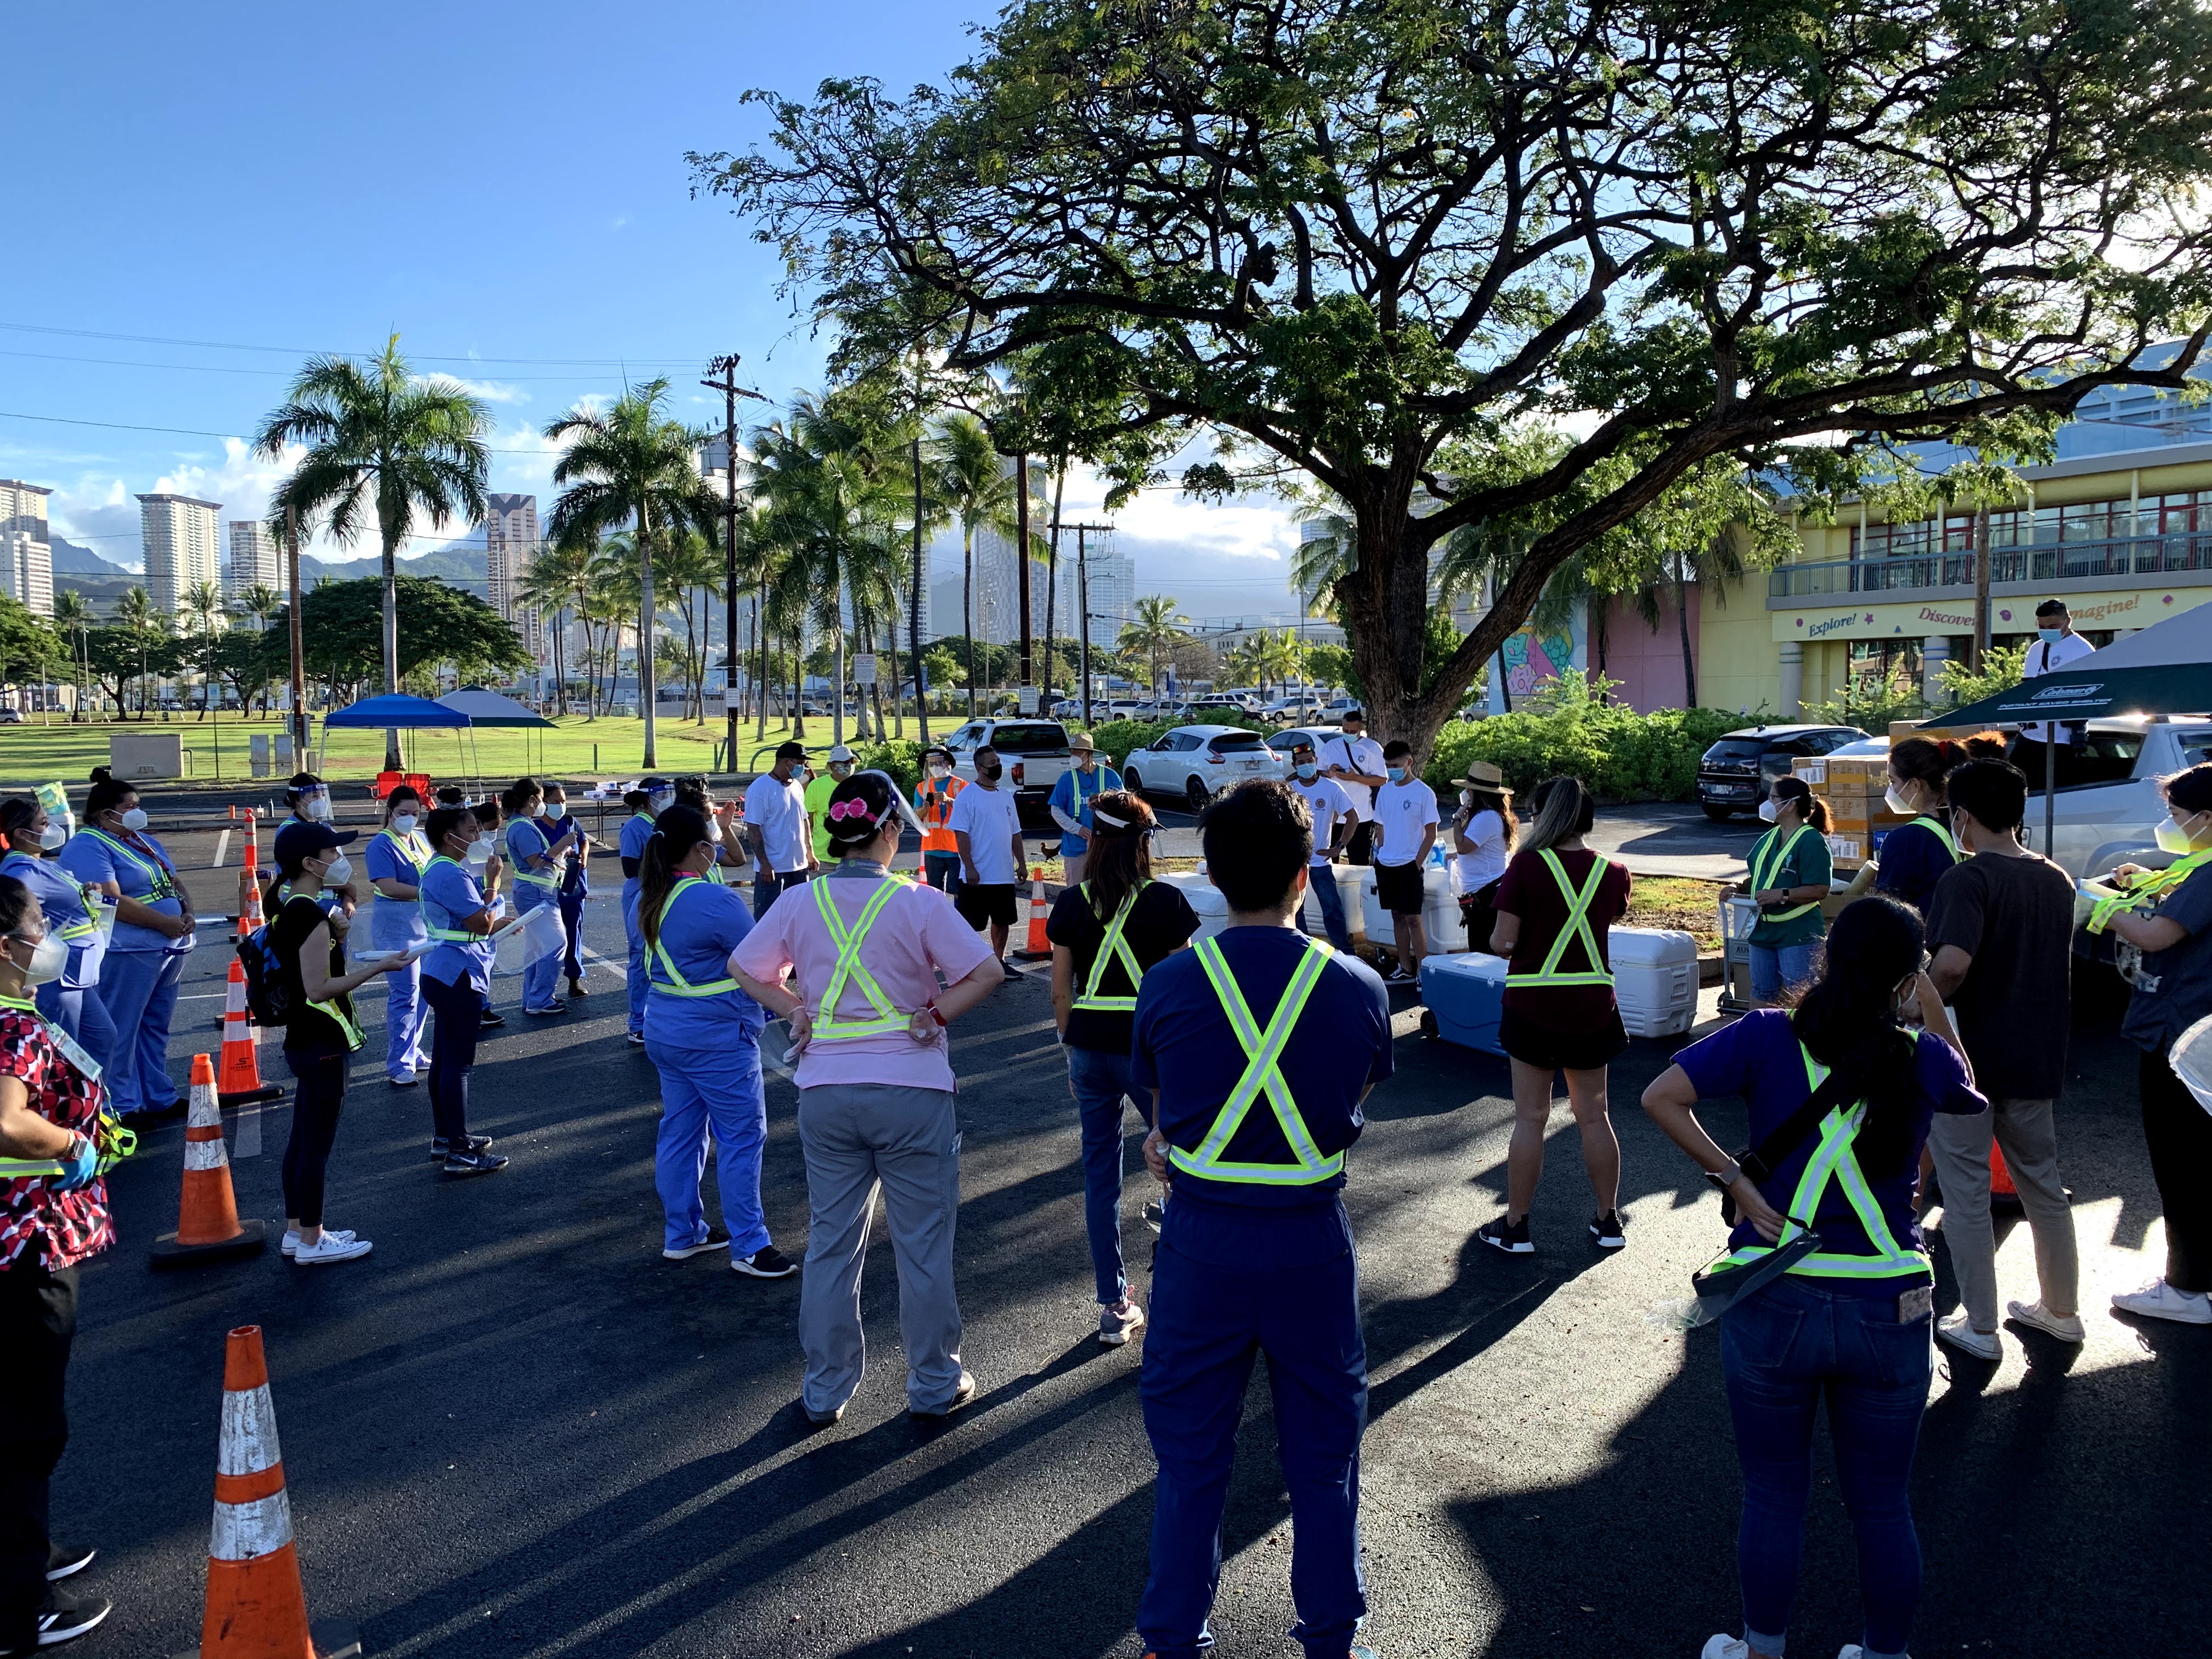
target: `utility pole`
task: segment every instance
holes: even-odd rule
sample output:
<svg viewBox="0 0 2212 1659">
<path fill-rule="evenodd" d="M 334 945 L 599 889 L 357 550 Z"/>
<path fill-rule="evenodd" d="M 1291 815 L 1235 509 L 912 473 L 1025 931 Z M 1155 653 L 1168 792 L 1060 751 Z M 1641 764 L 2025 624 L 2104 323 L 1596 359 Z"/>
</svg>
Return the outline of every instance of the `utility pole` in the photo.
<svg viewBox="0 0 2212 1659">
<path fill-rule="evenodd" d="M 1018 697 L 1033 702 L 1036 696 L 1032 659 L 1031 577 L 1029 508 L 1030 495 L 1026 453 L 1018 452 L 1017 456 L 1018 602 L 1019 618 Z M 1020 712 L 1032 714 L 1037 712 L 1034 706 Z"/>
<path fill-rule="evenodd" d="M 1078 556 L 1079 667 L 1083 726 L 1087 729 L 1092 725 L 1091 686 L 1089 635 L 1091 616 L 1089 608 L 1087 586 L 1087 533 L 1110 533 L 1112 526 L 1079 524 L 1070 526 L 1078 536 Z"/>
<path fill-rule="evenodd" d="M 738 501 L 737 490 L 735 408 L 738 396 L 768 401 L 759 393 L 737 386 L 735 376 L 740 356 L 733 354 L 712 359 L 708 366 L 710 376 L 700 383 L 724 393 L 726 400 L 726 571 L 725 696 L 728 771 L 737 770 L 738 709 L 733 696 L 737 648 L 738 567 L 737 556 Z"/>
<path fill-rule="evenodd" d="M 1974 636 L 1970 671 L 1978 676 L 1986 672 L 1984 660 L 1991 638 L 1991 569 L 1989 508 L 1984 504 L 1976 509 L 1972 527 L 1975 582 Z M 1938 553 L 1942 549 L 1939 517 Z M 1941 559 L 1935 560 L 1939 577 Z"/>
<path fill-rule="evenodd" d="M 289 594 L 289 621 L 292 722 L 296 769 L 305 769 L 307 738 L 305 688 L 299 539 L 295 509 L 289 505 L 286 509 L 286 535 Z"/>
<path fill-rule="evenodd" d="M 920 745 L 926 750 L 930 744 L 927 698 L 926 672 L 922 660 L 922 643 L 920 639 L 920 618 L 925 570 L 923 538 L 924 495 L 921 430 L 918 424 L 911 445 L 914 501 L 912 554 L 913 574 L 909 596 L 909 653 L 912 659 Z"/>
</svg>

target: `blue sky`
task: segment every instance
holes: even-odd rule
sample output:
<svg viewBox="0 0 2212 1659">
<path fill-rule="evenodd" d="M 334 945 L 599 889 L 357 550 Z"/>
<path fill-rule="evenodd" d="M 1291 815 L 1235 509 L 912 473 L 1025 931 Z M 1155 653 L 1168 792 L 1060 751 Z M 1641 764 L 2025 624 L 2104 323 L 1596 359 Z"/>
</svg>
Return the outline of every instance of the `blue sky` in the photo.
<svg viewBox="0 0 2212 1659">
<path fill-rule="evenodd" d="M 499 423 L 493 487 L 550 495 L 550 457 L 535 433 L 574 400 L 664 372 L 675 380 L 685 419 L 718 422 L 722 404 L 695 385 L 708 356 L 736 349 L 749 383 L 775 397 L 819 383 L 820 349 L 774 290 L 780 267 L 721 203 L 690 198 L 684 150 L 744 149 L 764 132 L 763 113 L 736 99 L 749 86 L 804 94 L 826 74 L 873 74 L 896 88 L 939 76 L 968 52 L 975 0 L 835 0 L 825 5 L 392 3 L 375 8 L 86 5 L 18 8 L 10 17 L 9 176 L 16 230 L 0 271 L 0 411 L 216 434 L 192 435 L 0 417 L 0 473 L 54 487 L 57 530 L 124 563 L 137 561 L 137 493 L 164 488 L 224 502 L 226 518 L 258 514 L 278 473 L 238 441 L 276 401 L 305 351 L 373 351 L 395 329 L 420 368 L 459 374 L 491 399 Z M 1272 502 L 1210 509 L 1154 491 L 1120 515 L 1121 545 L 1137 557 L 1139 592 L 1170 592 L 1197 617 L 1284 611 L 1293 526 Z M 1097 498 L 1070 482 L 1070 516 Z"/>
</svg>

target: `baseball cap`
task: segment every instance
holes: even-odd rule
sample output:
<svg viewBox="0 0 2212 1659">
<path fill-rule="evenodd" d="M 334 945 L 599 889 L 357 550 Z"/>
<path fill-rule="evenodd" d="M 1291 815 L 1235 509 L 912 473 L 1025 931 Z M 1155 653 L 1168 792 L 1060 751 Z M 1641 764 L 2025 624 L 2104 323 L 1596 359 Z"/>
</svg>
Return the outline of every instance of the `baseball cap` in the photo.
<svg viewBox="0 0 2212 1659">
<path fill-rule="evenodd" d="M 850 748 L 842 742 L 831 747 L 825 759 L 831 763 L 852 763 L 858 757 Z"/>
<path fill-rule="evenodd" d="M 777 760 L 793 759 L 805 759 L 806 752 L 804 744 L 795 741 L 787 741 L 778 746 L 774 757 Z"/>
<path fill-rule="evenodd" d="M 273 842 L 272 855 L 278 866 L 296 866 L 300 861 L 321 851 L 349 844 L 357 839 L 359 831 L 337 831 L 323 822 L 295 820 L 287 823 L 279 830 Z"/>
</svg>

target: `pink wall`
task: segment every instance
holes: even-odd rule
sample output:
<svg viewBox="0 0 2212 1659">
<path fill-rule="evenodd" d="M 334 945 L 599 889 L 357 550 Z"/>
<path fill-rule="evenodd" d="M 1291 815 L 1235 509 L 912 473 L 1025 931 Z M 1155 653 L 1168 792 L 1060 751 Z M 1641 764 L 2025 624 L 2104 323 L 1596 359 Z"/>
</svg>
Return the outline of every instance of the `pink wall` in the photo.
<svg viewBox="0 0 2212 1659">
<path fill-rule="evenodd" d="M 1626 601 L 1613 599 L 1606 614 L 1603 673 L 1621 684 L 1614 696 L 1642 714 L 1684 705 L 1685 688 L 1680 626 L 1671 591 L 1662 597 L 1659 626 L 1654 632 Z M 1690 635 L 1693 653 L 1699 640 L 1698 588 L 1694 583 L 1689 587 Z M 1590 659 L 1594 672 L 1598 665 L 1598 641 L 1591 640 Z"/>
</svg>

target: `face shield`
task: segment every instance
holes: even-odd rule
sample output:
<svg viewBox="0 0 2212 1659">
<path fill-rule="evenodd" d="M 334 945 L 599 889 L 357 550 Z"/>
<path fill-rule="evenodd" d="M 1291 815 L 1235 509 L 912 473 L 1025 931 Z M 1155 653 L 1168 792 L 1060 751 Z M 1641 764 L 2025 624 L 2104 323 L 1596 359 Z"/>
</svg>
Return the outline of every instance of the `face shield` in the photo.
<svg viewBox="0 0 2212 1659">
<path fill-rule="evenodd" d="M 879 778 L 889 787 L 898 816 L 904 825 L 917 836 L 925 833 L 924 827 L 898 782 L 879 769 L 870 768 L 857 775 Z"/>
</svg>

